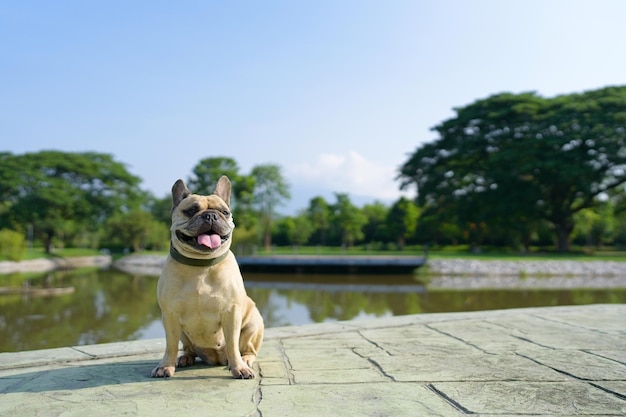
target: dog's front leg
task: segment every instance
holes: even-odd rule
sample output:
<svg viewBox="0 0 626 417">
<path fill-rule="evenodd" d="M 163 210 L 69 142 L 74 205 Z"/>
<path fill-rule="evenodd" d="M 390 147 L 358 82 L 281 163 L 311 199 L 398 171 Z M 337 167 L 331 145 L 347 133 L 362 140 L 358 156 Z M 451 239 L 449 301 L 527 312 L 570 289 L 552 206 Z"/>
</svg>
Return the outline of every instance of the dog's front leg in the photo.
<svg viewBox="0 0 626 417">
<path fill-rule="evenodd" d="M 239 379 L 249 379 L 255 377 L 254 371 L 243 361 L 239 349 L 239 345 L 242 322 L 242 312 L 240 307 L 236 305 L 232 305 L 229 310 L 222 313 L 222 321 L 226 347 L 226 352 L 229 368 L 233 377 Z"/>
<path fill-rule="evenodd" d="M 182 330 L 181 326 L 176 318 L 172 318 L 165 314 L 164 313 L 162 318 L 166 336 L 166 346 L 164 355 L 158 366 L 153 369 L 151 373 L 151 377 L 169 377 L 174 376 L 178 352 L 178 346 Z"/>
</svg>

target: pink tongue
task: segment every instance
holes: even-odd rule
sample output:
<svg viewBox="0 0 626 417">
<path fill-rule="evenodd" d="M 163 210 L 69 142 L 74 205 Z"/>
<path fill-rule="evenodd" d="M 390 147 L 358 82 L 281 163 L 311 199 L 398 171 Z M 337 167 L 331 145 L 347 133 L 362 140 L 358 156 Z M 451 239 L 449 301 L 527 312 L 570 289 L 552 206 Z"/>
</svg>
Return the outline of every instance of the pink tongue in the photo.
<svg viewBox="0 0 626 417">
<path fill-rule="evenodd" d="M 199 244 L 206 246 L 212 249 L 219 247 L 221 244 L 221 239 L 220 235 L 216 234 L 202 234 L 197 237 L 197 240 Z"/>
</svg>

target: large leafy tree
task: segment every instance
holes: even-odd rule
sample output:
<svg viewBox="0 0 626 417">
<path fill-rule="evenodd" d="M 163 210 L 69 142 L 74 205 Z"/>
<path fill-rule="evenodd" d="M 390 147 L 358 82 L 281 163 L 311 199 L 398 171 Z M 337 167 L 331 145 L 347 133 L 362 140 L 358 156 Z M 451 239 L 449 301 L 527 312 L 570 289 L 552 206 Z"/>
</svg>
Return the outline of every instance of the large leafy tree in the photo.
<svg viewBox="0 0 626 417">
<path fill-rule="evenodd" d="M 139 187 L 140 179 L 129 173 L 123 164 L 114 160 L 111 155 L 92 152 L 76 153 L 69 153 L 57 151 L 42 151 L 35 153 L 27 153 L 22 155 L 2 154 L 0 168 L 2 210 L 0 222 L 15 227 L 26 229 L 29 225 L 33 227 L 34 233 L 43 240 L 47 252 L 51 251 L 53 240 L 58 236 L 80 230 L 97 230 L 98 226 L 109 216 L 139 207 L 144 196 Z"/>
<path fill-rule="evenodd" d="M 439 138 L 417 149 L 400 169 L 401 187 L 417 184 L 419 204 L 425 207 L 429 216 L 436 212 L 441 220 L 456 218 L 462 228 L 474 231 L 477 243 L 488 234 L 497 230 L 506 230 L 526 243 L 539 222 L 543 219 L 553 224 L 557 249 L 567 252 L 576 212 L 597 204 L 599 197 L 605 198 L 624 193 L 623 185 L 626 181 L 626 87 L 609 87 L 603 89 L 547 99 L 532 93 L 495 95 L 456 110 L 456 117 L 445 121 L 433 129 Z"/>
</svg>

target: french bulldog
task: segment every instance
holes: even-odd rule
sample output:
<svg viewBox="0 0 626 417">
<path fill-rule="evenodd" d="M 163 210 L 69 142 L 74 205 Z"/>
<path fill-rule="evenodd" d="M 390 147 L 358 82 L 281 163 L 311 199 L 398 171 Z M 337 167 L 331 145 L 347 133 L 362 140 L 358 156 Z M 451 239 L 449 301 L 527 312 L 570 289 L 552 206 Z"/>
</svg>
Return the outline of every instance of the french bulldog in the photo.
<svg viewBox="0 0 626 417">
<path fill-rule="evenodd" d="M 221 176 L 212 195 L 205 196 L 191 193 L 183 181 L 179 180 L 171 187 L 173 200 L 170 250 L 158 282 L 157 295 L 166 336 L 166 346 L 163 358 L 151 373 L 151 377 L 172 377 L 176 367 L 186 367 L 194 364 L 197 357 L 211 365 L 228 365 L 233 378 L 247 379 L 256 377 L 252 367 L 262 343 L 264 330 L 263 319 L 253 300 L 247 296 L 239 266 L 230 248 L 234 224 L 230 207 L 231 183 L 227 176 Z M 179 341 L 182 341 L 183 352 L 177 360 Z"/>
</svg>

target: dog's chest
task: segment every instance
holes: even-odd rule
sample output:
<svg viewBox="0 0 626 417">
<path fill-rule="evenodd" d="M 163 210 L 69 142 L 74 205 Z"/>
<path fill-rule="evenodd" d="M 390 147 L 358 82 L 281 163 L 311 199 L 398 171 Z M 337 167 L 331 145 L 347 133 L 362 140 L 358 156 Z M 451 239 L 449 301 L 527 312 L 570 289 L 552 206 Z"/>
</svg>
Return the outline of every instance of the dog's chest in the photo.
<svg viewBox="0 0 626 417">
<path fill-rule="evenodd" d="M 192 322 L 199 319 L 206 320 L 214 319 L 219 321 L 220 313 L 228 306 L 228 301 L 225 296 L 223 289 L 208 280 L 198 280 L 197 282 L 188 284 L 182 287 L 177 295 L 176 299 L 172 306 L 172 310 L 177 314 L 180 319 L 182 325 L 186 322 Z"/>
<path fill-rule="evenodd" d="M 222 331 L 222 314 L 228 307 L 228 301 L 224 298 L 223 293 L 207 283 L 199 283 L 195 287 L 183 289 L 171 307 L 173 312 L 177 317 L 183 331 L 195 345 L 206 347 L 212 347 L 219 346 L 223 338 Z"/>
</svg>

